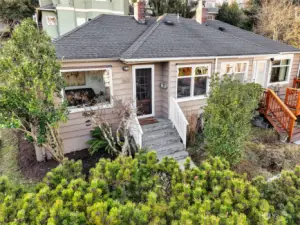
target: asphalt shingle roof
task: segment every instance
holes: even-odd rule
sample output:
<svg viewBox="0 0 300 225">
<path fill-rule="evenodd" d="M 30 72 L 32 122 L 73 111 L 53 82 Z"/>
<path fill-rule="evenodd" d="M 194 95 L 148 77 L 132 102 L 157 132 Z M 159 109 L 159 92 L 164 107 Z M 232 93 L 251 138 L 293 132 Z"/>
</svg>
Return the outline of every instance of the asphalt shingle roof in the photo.
<svg viewBox="0 0 300 225">
<path fill-rule="evenodd" d="M 102 15 L 64 35 L 54 41 L 56 48 L 58 58 L 72 59 L 107 58 L 136 59 L 159 58 L 194 57 L 217 56 L 246 55 L 271 54 L 276 54 L 282 52 L 292 52 L 300 50 L 284 44 L 262 37 L 251 32 L 245 31 L 219 21 L 207 21 L 207 24 L 199 24 L 195 20 L 182 18 L 172 14 L 167 14 L 157 19 L 151 18 L 147 24 L 140 24 L 136 22 L 134 18 L 130 16 Z M 226 28 L 220 32 L 219 27 Z"/>
</svg>

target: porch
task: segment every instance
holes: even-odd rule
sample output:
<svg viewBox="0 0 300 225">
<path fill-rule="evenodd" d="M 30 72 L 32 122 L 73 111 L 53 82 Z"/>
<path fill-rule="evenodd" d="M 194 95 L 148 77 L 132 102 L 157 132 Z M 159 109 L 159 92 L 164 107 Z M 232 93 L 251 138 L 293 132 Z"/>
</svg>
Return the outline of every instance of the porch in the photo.
<svg viewBox="0 0 300 225">
<path fill-rule="evenodd" d="M 289 87 L 285 89 L 285 94 L 275 93 L 275 91 L 271 89 L 267 89 L 264 93 L 260 106 L 259 110 L 272 125 L 277 132 L 282 135 L 287 135 L 287 140 L 290 142 L 295 142 L 300 140 L 300 125 L 297 118 L 300 114 L 300 79 L 295 78 L 293 83 L 293 87 Z"/>
</svg>

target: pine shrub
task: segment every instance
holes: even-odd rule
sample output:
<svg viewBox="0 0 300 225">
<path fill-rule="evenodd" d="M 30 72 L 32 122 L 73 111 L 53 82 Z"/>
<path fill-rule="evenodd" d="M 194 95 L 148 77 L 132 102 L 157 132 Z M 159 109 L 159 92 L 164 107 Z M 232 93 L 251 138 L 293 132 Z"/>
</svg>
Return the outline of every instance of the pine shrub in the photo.
<svg viewBox="0 0 300 225">
<path fill-rule="evenodd" d="M 28 192 L 20 187 L 16 187 L 11 184 L 8 178 L 2 177 L 0 181 L 0 224 L 11 225 L 36 225 L 46 224 L 51 225 L 72 224 L 76 225 L 91 224 L 99 225 L 106 224 L 116 225 L 121 224 L 137 224 L 141 225 L 152 224 L 170 224 L 174 225 L 189 224 L 240 224 L 285 224 L 286 220 L 284 216 L 273 218 L 269 216 L 275 206 L 270 205 L 261 195 L 257 188 L 255 187 L 243 177 L 231 171 L 228 163 L 218 158 L 212 158 L 205 162 L 198 168 L 190 168 L 188 159 L 185 165 L 186 170 L 181 170 L 178 164 L 174 159 L 166 158 L 159 162 L 154 151 L 146 154 L 139 154 L 134 159 L 130 157 L 120 157 L 113 161 L 101 159 L 95 168 L 91 169 L 90 177 L 85 180 L 81 174 L 81 163 L 71 161 L 48 173 L 44 180 L 39 184 L 33 192 Z"/>
</svg>

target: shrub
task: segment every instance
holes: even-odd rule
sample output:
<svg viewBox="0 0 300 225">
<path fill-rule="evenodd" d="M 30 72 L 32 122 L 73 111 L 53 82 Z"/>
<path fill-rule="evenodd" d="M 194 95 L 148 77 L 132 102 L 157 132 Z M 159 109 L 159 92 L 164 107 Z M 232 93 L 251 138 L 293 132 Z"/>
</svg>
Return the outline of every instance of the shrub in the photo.
<svg viewBox="0 0 300 225">
<path fill-rule="evenodd" d="M 240 159 L 242 155 L 242 150 L 246 140 L 250 133 L 251 129 L 251 120 L 253 116 L 253 110 L 257 107 L 262 91 L 262 89 L 260 85 L 252 83 L 243 84 L 236 80 L 234 80 L 229 76 L 224 76 L 221 81 L 218 74 L 212 75 L 210 93 L 207 101 L 208 105 L 204 108 L 204 132 L 206 145 L 208 150 L 212 155 L 224 157 L 228 161 L 233 164 L 237 163 Z"/>
<path fill-rule="evenodd" d="M 92 169 L 88 182 L 78 174 L 80 165 L 72 161 L 60 167 L 47 176 L 43 182 L 38 185 L 35 192 L 30 193 L 11 186 L 7 178 L 1 178 L 0 183 L 0 224 L 14 225 L 19 224 L 101 224 L 172 224 L 176 225 L 183 224 L 268 224 L 272 221 L 278 222 L 285 221 L 283 217 L 269 218 L 270 206 L 266 200 L 262 198 L 258 190 L 241 176 L 231 171 L 228 163 L 218 158 L 212 158 L 205 162 L 198 168 L 190 168 L 188 160 L 185 165 L 186 169 L 182 171 L 175 159 L 165 158 L 159 163 L 154 152 L 138 155 L 133 159 L 129 157 L 120 157 L 113 161 L 101 159 L 96 167 Z"/>
<path fill-rule="evenodd" d="M 101 149 L 103 149 L 107 151 L 110 154 L 114 155 L 114 152 L 110 150 L 110 148 L 101 130 L 99 127 L 96 127 L 95 129 L 90 132 L 92 137 L 93 138 L 86 143 L 90 145 L 90 146 L 88 150 L 91 155 L 92 155 L 97 152 Z"/>
<path fill-rule="evenodd" d="M 253 185 L 256 186 L 259 191 L 266 200 L 271 204 L 270 213 L 272 219 L 284 217 L 287 223 L 280 223 L 285 224 L 293 225 L 300 224 L 300 166 L 297 166 L 294 171 L 283 171 L 279 179 L 274 180 L 271 182 L 267 182 L 263 177 L 258 177 L 253 181 Z"/>
</svg>

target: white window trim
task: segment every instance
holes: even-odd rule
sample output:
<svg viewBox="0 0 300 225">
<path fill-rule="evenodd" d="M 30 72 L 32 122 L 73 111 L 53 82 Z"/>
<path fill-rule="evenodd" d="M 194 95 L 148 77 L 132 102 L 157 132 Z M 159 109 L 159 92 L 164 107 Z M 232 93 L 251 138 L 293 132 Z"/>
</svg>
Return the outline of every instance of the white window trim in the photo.
<svg viewBox="0 0 300 225">
<path fill-rule="evenodd" d="M 88 107 L 89 108 L 92 110 L 111 108 L 112 108 L 114 104 L 113 99 L 113 91 L 112 72 L 112 68 L 110 67 L 101 67 L 97 68 L 93 68 L 77 69 L 61 69 L 60 72 L 61 76 L 63 72 L 73 72 L 88 71 L 105 70 L 109 71 L 110 86 L 110 90 L 111 102 L 107 104 L 102 104 L 104 105 L 99 104 L 94 106 Z M 75 113 L 84 112 L 85 110 L 86 109 L 82 107 L 80 108 L 69 108 L 69 107 L 67 108 L 70 114 Z M 65 97 L 64 90 L 65 89 L 61 90 L 62 99 L 62 103 L 65 99 Z"/>
<path fill-rule="evenodd" d="M 132 66 L 132 72 L 133 96 L 134 107 L 137 108 L 136 103 L 136 69 L 146 69 L 150 68 L 151 69 L 151 73 L 152 91 L 151 89 L 152 93 L 151 93 L 152 95 L 152 113 L 150 114 L 139 116 L 137 117 L 141 119 L 143 118 L 152 117 L 156 116 L 155 115 L 155 87 L 154 89 L 155 83 L 155 66 L 154 64 L 151 64 L 147 65 L 136 65 Z"/>
<path fill-rule="evenodd" d="M 246 63 L 245 73 L 244 76 L 243 81 L 245 84 L 248 80 L 249 65 L 249 61 L 228 61 L 224 62 L 221 62 L 220 69 L 220 76 L 223 76 L 227 73 L 223 74 L 221 73 L 222 71 L 222 65 L 225 64 L 234 64 L 234 65 L 233 72 L 235 69 L 236 64 L 241 63 Z M 229 75 L 240 74 L 238 73 L 234 73 L 234 72 L 231 74 L 227 74 Z"/>
<path fill-rule="evenodd" d="M 296 78 L 300 78 L 300 64 L 298 65 L 298 69 L 297 73 Z"/>
<path fill-rule="evenodd" d="M 198 64 L 182 65 L 178 65 L 176 71 L 176 98 L 177 102 L 183 102 L 195 100 L 206 99 L 208 98 L 210 84 L 211 70 L 211 64 L 207 64 L 207 63 L 205 64 Z M 177 97 L 178 91 L 178 79 L 180 79 L 181 78 L 192 78 L 191 81 L 191 86 L 190 97 L 179 98 Z M 206 85 L 207 85 L 206 90 L 206 94 L 204 95 L 196 96 L 192 96 L 192 95 L 194 92 L 194 78 L 196 77 L 200 77 L 202 76 L 206 76 L 208 77 Z M 178 77 L 179 68 L 184 68 L 186 67 L 192 67 L 192 72 L 191 76 L 184 76 Z M 196 67 L 200 67 L 201 66 L 207 66 L 208 68 L 208 74 L 206 75 L 200 75 L 194 76 L 195 70 Z"/>
<path fill-rule="evenodd" d="M 289 69 L 287 76 L 287 80 L 285 81 L 279 82 L 275 82 L 271 83 L 270 81 L 271 77 L 271 73 L 273 66 L 272 67 L 272 62 L 270 59 L 269 65 L 268 78 L 267 82 L 267 86 L 282 85 L 288 84 L 290 83 L 290 79 L 293 63 L 293 55 L 280 55 L 282 56 L 278 56 L 274 57 L 274 61 L 277 60 L 281 60 L 288 59 L 290 60 L 290 64 Z"/>
</svg>

